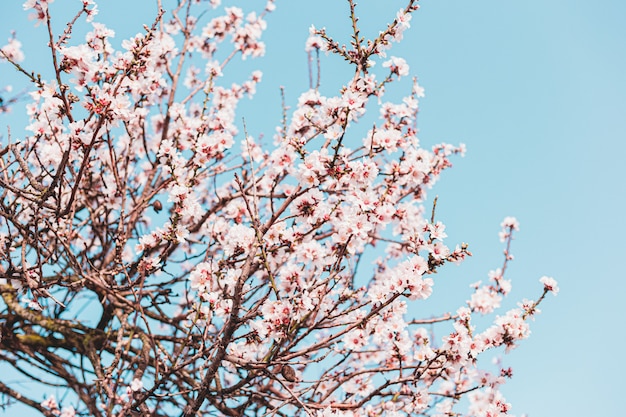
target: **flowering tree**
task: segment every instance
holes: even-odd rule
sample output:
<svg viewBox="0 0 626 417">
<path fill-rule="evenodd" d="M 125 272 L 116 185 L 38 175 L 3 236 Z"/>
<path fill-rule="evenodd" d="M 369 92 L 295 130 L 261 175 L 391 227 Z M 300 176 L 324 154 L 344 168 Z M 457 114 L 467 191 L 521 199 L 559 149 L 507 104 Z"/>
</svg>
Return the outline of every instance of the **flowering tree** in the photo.
<svg viewBox="0 0 626 417">
<path fill-rule="evenodd" d="M 506 217 L 500 236 L 505 245 L 503 267 L 490 273 L 488 284 L 477 284 L 467 303 L 453 313 L 418 318 L 416 306 L 432 294 L 435 272 L 470 255 L 467 244 L 448 247 L 444 224 L 436 218 L 436 199 L 426 206 L 426 192 L 465 147 L 442 144 L 427 150 L 419 145 L 415 123 L 422 89 L 415 80 L 408 96 L 397 104 L 383 101 L 386 85 L 409 74 L 405 60 L 385 54 L 400 39 L 418 5 L 410 0 L 375 40 L 361 38 L 353 0 L 348 1 L 353 32 L 351 45 L 342 47 L 325 30 L 312 28 L 305 48 L 314 62 L 320 51 L 343 58 L 355 73 L 334 96 L 322 96 L 318 81 L 300 96 L 296 109 L 285 114 L 271 145 L 251 138 L 234 117 L 239 99 L 253 94 L 262 74 L 253 71 L 248 81 L 226 87 L 222 72 L 234 58 L 258 57 L 264 54 L 265 15 L 275 8 L 271 0 L 259 11 L 245 12 L 236 7 L 220 8 L 219 1 L 179 0 L 166 5 L 140 33 L 114 50 L 112 30 L 94 20 L 98 12 L 94 1 L 84 0 L 62 34 L 52 31 L 53 0 L 27 0 L 23 6 L 48 30 L 52 77 L 46 80 L 27 68 L 16 36 L 0 49 L 0 57 L 30 81 L 27 133 L 4 133 L 0 156 L 0 357 L 3 369 L 31 382 L 27 385 L 0 381 L 2 408 L 21 403 L 47 416 L 212 415 L 244 416 L 331 415 L 457 415 L 462 404 L 472 416 L 505 416 L 509 406 L 498 390 L 511 369 L 487 372 L 480 363 L 481 353 L 498 348 L 509 349 L 529 335 L 528 322 L 547 293 L 559 291 L 555 280 L 543 276 L 540 297 L 494 318 L 492 325 L 480 330 L 471 322 L 475 315 L 493 315 L 512 286 L 503 276 L 511 258 L 510 245 L 518 221 Z M 381 112 L 370 130 L 360 137 L 350 129 L 376 104 Z M 71 37 L 78 24 L 91 28 L 81 44 Z M 0 111 L 15 109 L 16 97 L 4 97 Z"/>
</svg>

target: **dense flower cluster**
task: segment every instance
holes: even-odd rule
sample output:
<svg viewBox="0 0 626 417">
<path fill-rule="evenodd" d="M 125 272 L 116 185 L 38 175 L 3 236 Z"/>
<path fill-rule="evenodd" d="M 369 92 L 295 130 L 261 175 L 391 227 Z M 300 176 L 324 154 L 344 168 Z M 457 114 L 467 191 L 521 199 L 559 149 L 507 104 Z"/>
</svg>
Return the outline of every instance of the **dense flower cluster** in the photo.
<svg viewBox="0 0 626 417">
<path fill-rule="evenodd" d="M 506 245 L 503 267 L 490 272 L 488 283 L 476 283 L 467 302 L 455 312 L 420 318 L 419 303 L 433 295 L 436 272 L 449 263 L 459 263 L 471 255 L 466 244 L 449 246 L 445 224 L 436 219 L 436 200 L 429 202 L 427 192 L 465 148 L 444 143 L 428 148 L 419 143 L 416 119 L 424 89 L 414 80 L 408 95 L 398 102 L 385 101 L 385 85 L 410 74 L 406 60 L 385 54 L 401 38 L 418 6 L 410 0 L 375 40 L 359 37 L 354 2 L 349 1 L 355 33 L 350 47 L 338 45 L 323 29 L 312 28 L 304 49 L 337 54 L 354 66 L 354 74 L 335 95 L 324 96 L 316 86 L 302 93 L 269 145 L 241 131 L 235 111 L 240 100 L 254 95 L 263 75 L 256 70 L 242 83 L 225 83 L 224 72 L 237 56 L 243 59 L 264 56 L 265 15 L 275 8 L 272 0 L 255 13 L 209 1 L 215 17 L 196 18 L 208 6 L 199 1 L 181 0 L 168 15 L 161 9 L 151 26 L 114 48 L 114 31 L 98 21 L 95 1 L 86 0 L 60 37 L 52 36 L 53 0 L 28 0 L 23 4 L 37 23 L 49 27 L 54 76 L 45 80 L 24 69 L 20 42 L 14 36 L 0 51 L 1 58 L 32 81 L 25 136 L 7 142 L 0 152 L 0 217 L 1 359 L 41 383 L 67 387 L 44 396 L 0 383 L 0 392 L 49 416 L 210 415 L 408 416 L 413 415 L 448 416 L 458 412 L 460 398 L 467 398 L 470 416 L 504 416 L 510 407 L 497 388 L 513 373 L 501 366 L 492 374 L 481 365 L 480 354 L 495 348 L 511 349 L 530 334 L 528 322 L 547 293 L 560 290 L 554 278 L 541 277 L 542 295 L 494 318 L 490 326 L 479 330 L 471 318 L 498 312 L 512 285 L 505 276 L 517 220 L 507 216 L 499 236 Z M 377 102 L 379 110 L 365 135 L 356 135 L 351 127 L 368 116 Z M 90 28 L 81 43 L 69 36 L 80 21 Z"/>
</svg>

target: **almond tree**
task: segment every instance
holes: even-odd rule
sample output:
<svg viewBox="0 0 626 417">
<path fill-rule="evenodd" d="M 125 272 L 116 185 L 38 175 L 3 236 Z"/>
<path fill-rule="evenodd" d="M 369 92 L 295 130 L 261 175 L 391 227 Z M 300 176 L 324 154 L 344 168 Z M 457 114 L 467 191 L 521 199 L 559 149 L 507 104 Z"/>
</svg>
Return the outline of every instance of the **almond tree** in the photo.
<svg viewBox="0 0 626 417">
<path fill-rule="evenodd" d="M 305 47 L 319 75 L 319 51 L 342 58 L 355 72 L 333 96 L 323 96 L 312 70 L 310 90 L 303 92 L 293 112 L 285 106 L 272 144 L 250 137 L 235 107 L 244 96 L 253 95 L 262 73 L 253 71 L 248 80 L 227 86 L 222 74 L 239 59 L 262 57 L 266 14 L 274 9 L 273 0 L 255 12 L 195 0 L 158 1 L 160 12 L 118 51 L 112 46 L 113 30 L 95 20 L 98 11 L 93 0 L 84 0 L 62 33 L 53 33 L 53 0 L 27 0 L 23 6 L 47 30 L 52 77 L 46 78 L 27 66 L 17 36 L 0 50 L 0 57 L 30 82 L 25 130 L 4 131 L 0 155 L 0 360 L 14 377 L 0 380 L 1 406 L 8 410 L 18 402 L 46 416 L 213 415 L 242 416 L 462 415 L 460 400 L 466 398 L 467 416 L 505 416 L 509 407 L 497 388 L 512 374 L 509 368 L 488 372 L 480 365 L 480 354 L 498 348 L 509 349 L 529 335 L 528 322 L 547 293 L 559 291 L 555 280 L 543 276 L 540 297 L 493 318 L 493 325 L 478 330 L 472 323 L 473 316 L 495 314 L 512 285 L 503 277 L 509 263 L 512 234 L 519 226 L 513 217 L 503 221 L 504 261 L 456 312 L 418 317 L 419 303 L 431 295 L 436 272 L 471 255 L 466 244 L 448 246 L 444 224 L 436 217 L 436 199 L 427 203 L 427 192 L 464 146 L 441 144 L 426 150 L 417 139 L 416 118 L 422 90 L 416 80 L 404 100 L 394 103 L 383 100 L 386 85 L 410 74 L 405 60 L 385 54 L 409 26 L 418 1 L 410 0 L 375 40 L 361 37 L 354 1 L 347 1 L 353 35 L 349 46 L 340 45 L 323 29 L 312 28 Z M 379 113 L 365 134 L 355 133 L 353 127 L 377 106 Z M 20 111 L 16 96 L 5 97 L 0 111 Z M 79 24 L 90 29 L 83 43 L 71 36 Z"/>
</svg>

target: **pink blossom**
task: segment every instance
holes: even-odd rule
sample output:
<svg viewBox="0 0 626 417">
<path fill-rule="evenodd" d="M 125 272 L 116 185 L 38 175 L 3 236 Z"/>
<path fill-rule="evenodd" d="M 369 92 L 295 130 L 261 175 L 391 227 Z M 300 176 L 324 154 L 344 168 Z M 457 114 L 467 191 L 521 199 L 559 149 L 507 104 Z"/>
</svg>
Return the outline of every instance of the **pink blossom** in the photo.
<svg viewBox="0 0 626 417">
<path fill-rule="evenodd" d="M 537 308 L 535 303 L 533 300 L 523 299 L 522 301 L 517 303 L 517 304 L 525 313 L 529 318 L 534 319 L 534 316 L 541 313 L 541 310 Z"/>
<path fill-rule="evenodd" d="M 156 255 L 156 256 L 145 258 L 142 259 L 139 265 L 139 269 L 145 272 L 151 272 L 156 268 L 158 267 L 161 262 L 160 256 Z"/>
<path fill-rule="evenodd" d="M 355 329 L 345 334 L 343 338 L 343 344 L 345 349 L 352 350 L 357 350 L 362 348 L 367 345 L 368 337 L 365 332 L 361 329 Z"/>
<path fill-rule="evenodd" d="M 48 11 L 49 4 L 50 4 L 55 0 L 26 0 L 23 4 L 23 9 L 28 10 L 32 9 L 36 12 L 29 15 L 29 19 L 36 19 L 38 24 L 44 22 L 46 18 Z"/>
<path fill-rule="evenodd" d="M 402 139 L 402 132 L 394 129 L 395 130 L 378 130 L 373 134 L 372 138 L 371 145 L 377 148 L 381 147 L 391 152 L 395 152 Z"/>
<path fill-rule="evenodd" d="M 471 393 L 468 397 L 470 402 L 469 411 L 473 416 L 480 417 L 503 417 L 507 415 L 507 412 L 510 408 L 510 404 L 506 403 L 504 398 L 498 390 L 491 388 L 487 388 L 483 390 L 477 390 Z"/>
<path fill-rule="evenodd" d="M 398 25 L 399 28 L 400 26 L 403 30 L 404 29 L 410 28 L 410 23 L 409 23 L 412 18 L 411 14 L 407 13 L 402 9 L 401 9 L 397 12 L 396 17 L 396 21 Z"/>
<path fill-rule="evenodd" d="M 196 290 L 200 292 L 204 292 L 205 290 L 210 289 L 211 280 L 213 267 L 211 263 L 204 262 L 197 265 L 190 273 L 189 277 L 191 288 Z"/>
<path fill-rule="evenodd" d="M 447 235 L 445 232 L 445 225 L 441 222 L 439 221 L 435 224 L 429 224 L 428 227 L 428 232 L 430 233 L 430 237 L 433 239 L 440 240 L 440 241 L 447 237 Z"/>
<path fill-rule="evenodd" d="M 393 56 L 388 60 L 383 63 L 383 67 L 390 69 L 391 73 L 395 74 L 399 77 L 407 76 L 409 73 L 409 66 L 403 58 Z"/>
<path fill-rule="evenodd" d="M 515 217 L 506 217 L 501 224 L 502 229 L 503 228 L 511 228 L 512 230 L 519 231 L 519 223 Z"/>
<path fill-rule="evenodd" d="M 59 417 L 75 417 L 76 413 L 74 407 L 70 406 L 66 406 L 65 408 L 64 406 Z"/>
<path fill-rule="evenodd" d="M 305 47 L 305 52 L 309 52 L 315 49 L 323 51 L 326 51 L 327 47 L 327 44 L 320 35 L 312 34 L 307 39 Z"/>
<path fill-rule="evenodd" d="M 43 407 L 52 410 L 58 410 L 59 408 L 58 404 L 54 395 L 50 395 L 43 401 L 39 404 Z"/>
<path fill-rule="evenodd" d="M 486 286 L 481 286 L 476 289 L 468 302 L 468 306 L 474 311 L 480 312 L 482 314 L 487 314 L 492 312 L 496 309 L 500 307 L 502 296 L 497 293 L 493 288 Z"/>
<path fill-rule="evenodd" d="M 8 44 L 0 48 L 0 60 L 10 60 L 16 63 L 22 62 L 24 59 L 24 55 L 21 49 L 22 44 L 18 40 L 14 38 L 10 38 Z"/>
<path fill-rule="evenodd" d="M 95 17 L 98 13 L 98 7 L 94 0 L 82 0 L 83 5 L 83 9 L 87 12 L 87 17 L 86 21 L 88 22 L 92 22 Z M 90 9 L 89 6 L 93 6 Z"/>
<path fill-rule="evenodd" d="M 367 99 L 367 96 L 360 92 L 356 91 L 349 90 L 344 93 L 342 97 L 344 106 L 351 110 L 356 110 L 360 109 L 364 106 Z"/>
<path fill-rule="evenodd" d="M 506 217 L 501 224 L 502 230 L 499 235 L 501 241 L 503 242 L 510 237 L 512 231 L 519 231 L 519 223 L 515 217 Z"/>
<path fill-rule="evenodd" d="M 131 382 L 130 387 L 133 392 L 135 392 L 139 391 L 143 388 L 143 384 L 141 380 L 137 378 L 134 378 Z"/>
<path fill-rule="evenodd" d="M 434 243 L 430 245 L 426 245 L 430 253 L 434 259 L 439 260 L 445 259 L 449 256 L 450 252 L 449 248 L 442 243 L 443 242 L 434 242 Z"/>
<path fill-rule="evenodd" d="M 558 284 L 556 280 L 555 279 L 551 277 L 544 276 L 540 278 L 540 282 L 544 285 L 544 290 L 552 292 L 555 296 L 558 294 L 559 290 Z"/>
<path fill-rule="evenodd" d="M 251 248 L 255 238 L 255 234 L 254 229 L 244 225 L 235 225 L 229 230 L 224 243 L 224 251 L 227 256 L 230 256 L 241 251 L 246 251 Z"/>
</svg>

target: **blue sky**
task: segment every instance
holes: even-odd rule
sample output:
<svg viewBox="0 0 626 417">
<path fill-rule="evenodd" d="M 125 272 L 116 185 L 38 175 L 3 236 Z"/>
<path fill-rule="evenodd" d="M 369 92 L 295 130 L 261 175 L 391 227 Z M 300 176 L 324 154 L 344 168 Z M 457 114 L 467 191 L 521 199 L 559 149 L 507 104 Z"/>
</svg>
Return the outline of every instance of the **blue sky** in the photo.
<svg viewBox="0 0 626 417">
<path fill-rule="evenodd" d="M 419 118 L 420 138 L 425 146 L 442 141 L 467 144 L 468 153 L 446 172 L 431 194 L 439 195 L 438 216 L 447 226 L 449 242 L 469 242 L 474 257 L 458 268 L 448 268 L 449 280 L 434 289 L 462 302 L 471 282 L 486 278 L 487 271 L 501 266 L 502 248 L 497 236 L 502 218 L 515 215 L 522 225 L 513 245 L 515 260 L 508 271 L 513 283 L 512 301 L 539 296 L 541 275 L 555 276 L 562 290 L 556 298 L 549 296 L 532 328 L 533 335 L 503 360 L 514 369 L 514 378 L 502 389 L 516 416 L 526 413 L 531 417 L 623 416 L 620 398 L 626 367 L 623 359 L 626 277 L 618 262 L 626 257 L 624 209 L 626 169 L 626 3 L 621 0 L 531 0 L 522 2 L 487 0 L 422 0 L 403 42 L 388 54 L 405 57 L 426 91 Z M 336 0 L 300 1 L 277 0 L 277 10 L 268 17 L 267 54 L 262 61 L 246 61 L 244 68 L 262 68 L 265 76 L 256 100 L 240 107 L 251 134 L 271 134 L 280 117 L 279 85 L 285 85 L 288 102 L 292 104 L 308 85 L 306 58 L 303 48 L 310 24 L 327 28 L 329 33 L 347 42 L 349 24 L 347 2 Z M 117 41 L 141 31 L 141 23 L 150 23 L 155 8 L 150 0 L 127 2 L 111 0 L 101 2 L 99 19 L 118 31 Z M 32 30 L 18 0 L 0 5 L 0 39 L 6 39 L 14 27 L 25 45 L 27 64 L 39 62 L 35 56 L 43 48 L 43 28 Z M 362 0 L 359 8 L 363 34 L 375 36 L 405 2 Z M 344 64 L 336 57 L 322 57 L 322 82 L 329 93 L 347 81 Z M 409 79 L 398 88 L 390 89 L 390 97 L 399 97 L 410 89 Z M 1 82 L 16 74 L 5 64 L 0 65 Z M 77 5 L 78 1 L 58 0 L 52 5 L 57 9 Z M 238 2 L 246 7 L 263 2 Z M 15 133 L 18 116 L 10 122 Z M 0 126 L 6 132 L 4 118 Z"/>
</svg>

